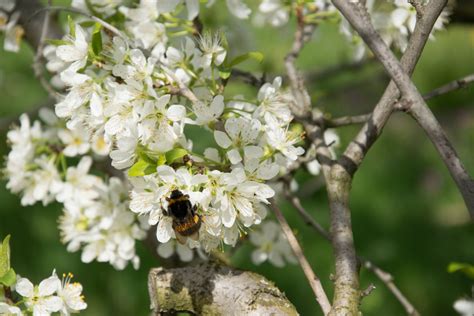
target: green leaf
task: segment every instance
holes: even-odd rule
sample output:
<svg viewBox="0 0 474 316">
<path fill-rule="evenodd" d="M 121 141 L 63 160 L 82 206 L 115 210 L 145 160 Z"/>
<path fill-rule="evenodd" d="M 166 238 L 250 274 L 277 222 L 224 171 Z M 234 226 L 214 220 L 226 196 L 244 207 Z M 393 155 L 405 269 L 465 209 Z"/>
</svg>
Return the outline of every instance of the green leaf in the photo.
<svg viewBox="0 0 474 316">
<path fill-rule="evenodd" d="M 128 171 L 128 175 L 132 177 L 141 176 L 142 176 L 154 173 L 156 170 L 156 166 L 153 162 L 147 161 L 143 159 L 139 159 Z"/>
<path fill-rule="evenodd" d="M 166 158 L 166 162 L 168 162 L 170 164 L 179 159 L 185 156 L 188 152 L 188 151 L 182 148 L 176 148 L 166 152 L 165 156 Z"/>
<path fill-rule="evenodd" d="M 15 271 L 11 268 L 1 277 L 0 278 L 0 284 L 2 284 L 9 287 L 13 286 L 16 282 L 16 275 Z"/>
<path fill-rule="evenodd" d="M 4 276 L 10 269 L 10 247 L 9 245 L 10 235 L 7 235 L 0 246 L 0 277 Z"/>
<path fill-rule="evenodd" d="M 75 24 L 70 15 L 68 15 L 68 24 L 71 36 L 75 38 Z"/>
<path fill-rule="evenodd" d="M 157 162 L 157 166 L 160 166 L 166 163 L 167 161 L 166 156 L 162 154 L 163 155 L 159 155 L 158 158 Z"/>
<path fill-rule="evenodd" d="M 257 51 L 253 51 L 255 52 L 249 52 L 245 54 L 237 56 L 227 65 L 229 69 L 249 59 L 253 59 L 260 63 L 262 62 L 264 57 L 263 54 Z"/>
<path fill-rule="evenodd" d="M 474 279 L 474 265 L 468 264 L 467 263 L 451 262 L 448 267 L 448 269 L 447 269 L 449 273 L 461 272 L 465 274 L 467 276 L 472 279 Z"/>
<path fill-rule="evenodd" d="M 98 56 L 102 50 L 103 47 L 102 44 L 101 29 L 102 27 L 100 23 L 96 23 L 92 33 L 92 49 L 95 55 Z"/>
<path fill-rule="evenodd" d="M 227 68 L 223 68 L 219 69 L 219 75 L 223 80 L 224 78 L 224 80 L 229 78 L 231 74 L 231 69 Z"/>
<path fill-rule="evenodd" d="M 91 21 L 85 21 L 77 23 L 82 27 L 85 28 L 89 28 L 94 26 L 97 22 Z"/>
</svg>

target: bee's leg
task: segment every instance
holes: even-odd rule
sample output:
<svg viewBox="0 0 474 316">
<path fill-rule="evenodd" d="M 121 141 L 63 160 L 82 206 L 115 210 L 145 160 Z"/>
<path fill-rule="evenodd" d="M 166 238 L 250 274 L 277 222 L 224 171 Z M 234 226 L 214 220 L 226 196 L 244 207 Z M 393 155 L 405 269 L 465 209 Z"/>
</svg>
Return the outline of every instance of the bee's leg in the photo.
<svg viewBox="0 0 474 316">
<path fill-rule="evenodd" d="M 198 241 L 199 239 L 199 230 L 189 236 L 189 238 L 190 238 L 195 241 Z"/>
<path fill-rule="evenodd" d="M 175 235 L 178 242 L 183 245 L 186 244 L 187 238 L 187 237 L 182 235 L 175 231 Z"/>
<path fill-rule="evenodd" d="M 192 215 L 196 214 L 197 210 L 197 205 L 194 205 L 192 208 Z"/>
<path fill-rule="evenodd" d="M 165 208 L 161 207 L 161 209 L 163 213 L 165 216 L 169 216 L 169 215 L 166 209 L 165 211 Z"/>
</svg>

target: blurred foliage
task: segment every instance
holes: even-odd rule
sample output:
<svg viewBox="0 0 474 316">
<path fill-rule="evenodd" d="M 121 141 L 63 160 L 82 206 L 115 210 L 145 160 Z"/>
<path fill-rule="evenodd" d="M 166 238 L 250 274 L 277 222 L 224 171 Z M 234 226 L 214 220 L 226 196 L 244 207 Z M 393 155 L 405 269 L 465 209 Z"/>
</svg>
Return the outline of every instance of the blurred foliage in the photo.
<svg viewBox="0 0 474 316">
<path fill-rule="evenodd" d="M 403 113 L 394 115 L 355 176 L 351 197 L 354 234 L 358 254 L 371 260 L 394 275 L 396 283 L 423 315 L 453 315 L 453 301 L 470 291 L 470 281 L 460 274 L 449 274 L 446 268 L 451 261 L 474 263 L 474 227 L 468 223 L 467 211 L 453 181 L 434 148 L 416 122 Z M 124 271 L 115 271 L 110 265 L 94 262 L 88 265 L 81 262 L 79 253 L 68 253 L 60 242 L 56 221 L 61 212 L 61 205 L 21 207 L 19 198 L 7 192 L 4 180 L 0 188 L 0 238 L 11 233 L 12 265 L 18 273 L 38 282 L 56 268 L 59 273 L 71 271 L 83 285 L 89 307 L 83 315 L 148 315 L 149 303 L 146 282 L 149 269 L 159 265 L 143 244 L 137 247 L 143 263 L 137 272 L 128 266 Z M 388 82 L 381 67 L 374 61 L 359 68 L 343 71 L 307 82 L 315 105 L 335 116 L 365 113 L 373 108 Z M 205 14 L 203 20 L 210 28 L 221 25 L 231 46 L 230 55 L 235 57 L 248 51 L 261 51 L 265 57 L 262 63 L 247 60 L 241 68 L 267 74 L 268 78 L 284 73 L 283 59 L 292 42 L 293 26 L 277 29 L 255 27 L 229 16 L 220 4 Z M 429 42 L 414 75 L 414 81 L 421 92 L 427 92 L 440 85 L 474 72 L 474 26 L 450 25 L 447 31 L 437 34 L 436 40 Z M 0 51 L 0 114 L 2 118 L 0 150 L 3 157 L 8 151 L 5 139 L 9 119 L 36 107 L 46 99 L 46 94 L 34 77 L 31 66 L 33 53 L 25 43 L 20 55 Z M 470 172 L 474 175 L 474 90 L 472 86 L 431 100 L 429 104 L 444 127 Z M 237 250 L 232 263 L 237 267 L 256 271 L 270 278 L 284 291 L 302 315 L 318 315 L 320 311 L 299 266 L 288 266 L 282 269 L 266 264 L 256 267 L 249 262 L 250 246 L 246 245 Z M 321 25 L 301 55 L 297 65 L 303 72 L 312 73 L 350 62 L 351 50 L 334 25 Z M 334 273 L 332 252 L 329 244 L 314 233 L 288 204 L 282 201 L 284 211 L 317 275 L 321 277 L 325 289 L 331 289 L 330 273 Z M 365 288 L 372 282 L 377 288 L 361 302 L 364 315 L 404 315 L 403 308 L 373 274 L 361 269 L 361 287 Z M 302 170 L 298 174 L 303 204 L 312 215 L 327 228 L 329 221 L 326 193 Z M 255 97 L 256 90 L 231 80 L 229 94 L 237 93 Z M 341 128 L 342 149 L 358 131 L 358 126 Z"/>
</svg>

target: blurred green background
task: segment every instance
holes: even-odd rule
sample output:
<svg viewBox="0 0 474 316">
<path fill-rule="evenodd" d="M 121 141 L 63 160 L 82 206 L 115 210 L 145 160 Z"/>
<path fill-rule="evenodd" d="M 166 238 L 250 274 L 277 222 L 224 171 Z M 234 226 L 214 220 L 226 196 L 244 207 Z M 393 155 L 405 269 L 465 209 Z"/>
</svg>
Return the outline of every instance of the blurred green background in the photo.
<svg viewBox="0 0 474 316">
<path fill-rule="evenodd" d="M 470 293 L 472 283 L 461 275 L 447 273 L 446 268 L 450 261 L 474 262 L 474 228 L 468 221 L 467 211 L 453 181 L 431 144 L 417 124 L 404 113 L 394 115 L 355 176 L 351 197 L 352 219 L 357 252 L 394 275 L 396 283 L 423 315 L 455 315 L 452 304 L 459 297 Z M 83 285 L 88 308 L 83 315 L 146 315 L 150 312 L 146 282 L 148 270 L 160 265 L 142 244 L 137 247 L 143 263 L 137 272 L 130 267 L 122 271 L 116 271 L 109 265 L 94 262 L 90 264 L 81 263 L 79 253 L 68 253 L 60 242 L 56 221 L 61 212 L 61 205 L 21 207 L 18 197 L 7 191 L 3 180 L 0 186 L 0 237 L 12 234 L 12 265 L 19 274 L 26 276 L 36 283 L 49 275 L 54 267 L 60 273 L 71 271 Z M 379 64 L 372 62 L 358 69 L 347 70 L 308 81 L 314 104 L 334 116 L 365 113 L 371 110 L 381 95 L 388 81 Z M 422 93 L 474 72 L 474 26 L 451 24 L 447 30 L 436 35 L 436 40 L 429 42 L 414 75 L 414 82 Z M 267 73 L 269 78 L 284 73 L 282 60 L 289 49 L 293 35 L 293 22 L 283 29 L 257 28 L 229 16 L 221 3 L 203 16 L 204 24 L 211 28 L 222 26 L 230 44 L 230 54 L 234 55 L 250 50 L 260 50 L 266 57 L 262 64 L 246 63 L 243 68 Z M 47 96 L 34 76 L 31 65 L 33 53 L 25 43 L 19 55 L 0 50 L 0 98 L 1 134 L 0 147 L 2 158 L 8 151 L 5 140 L 9 120 L 45 101 Z M 470 87 L 430 100 L 429 104 L 444 127 L 470 173 L 474 175 L 474 88 Z M 302 315 L 319 315 L 320 311 L 299 266 L 291 265 L 281 269 L 265 264 L 257 267 L 249 262 L 250 246 L 244 246 L 238 250 L 232 261 L 236 267 L 253 270 L 273 280 L 287 295 Z M 350 62 L 351 49 L 334 25 L 320 25 L 298 61 L 299 68 L 306 73 L 316 73 L 335 65 Z M 309 260 L 326 289 L 331 290 L 330 274 L 334 272 L 332 252 L 329 244 L 307 227 L 291 206 L 282 201 L 284 212 L 302 244 Z M 377 288 L 361 302 L 364 315 L 405 315 L 404 310 L 383 284 L 369 272 L 361 269 L 361 287 L 365 288 L 372 282 Z M 302 197 L 304 206 L 323 226 L 328 227 L 328 208 L 325 188 L 319 188 L 302 169 L 298 174 L 299 187 L 305 187 Z M 343 148 L 358 131 L 359 125 L 339 129 Z M 229 84 L 229 93 L 242 93 L 255 96 L 256 91 L 237 82 Z"/>
</svg>

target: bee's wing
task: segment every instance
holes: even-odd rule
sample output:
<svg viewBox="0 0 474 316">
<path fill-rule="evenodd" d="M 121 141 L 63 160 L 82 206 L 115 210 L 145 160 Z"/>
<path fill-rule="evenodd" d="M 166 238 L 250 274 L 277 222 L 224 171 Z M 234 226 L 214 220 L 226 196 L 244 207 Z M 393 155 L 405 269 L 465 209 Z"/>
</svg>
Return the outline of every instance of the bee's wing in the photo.
<svg viewBox="0 0 474 316">
<path fill-rule="evenodd" d="M 175 231 L 176 238 L 179 243 L 183 245 L 186 244 L 187 238 L 187 237 L 182 235 Z"/>
</svg>

